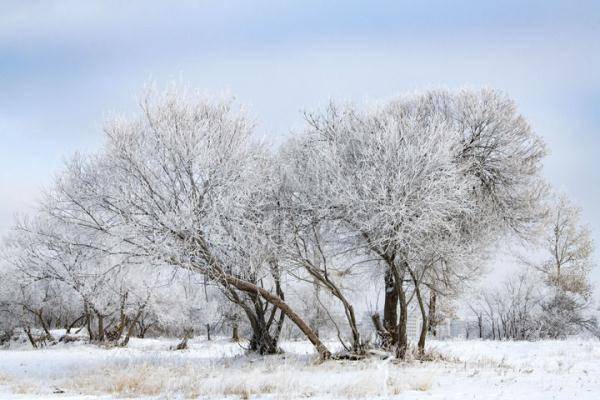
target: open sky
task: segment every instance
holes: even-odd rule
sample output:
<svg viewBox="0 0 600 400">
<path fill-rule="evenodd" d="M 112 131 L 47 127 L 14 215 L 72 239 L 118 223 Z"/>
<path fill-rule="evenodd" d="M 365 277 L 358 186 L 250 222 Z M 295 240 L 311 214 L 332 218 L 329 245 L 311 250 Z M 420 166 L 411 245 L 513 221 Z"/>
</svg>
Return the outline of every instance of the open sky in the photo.
<svg viewBox="0 0 600 400">
<path fill-rule="evenodd" d="M 383 99 L 408 91 L 432 87 L 492 86 L 509 92 L 537 132 L 544 137 L 551 151 L 544 168 L 547 179 L 584 209 L 584 219 L 591 225 L 597 244 L 600 240 L 600 1 L 464 1 L 252 1 L 110 1 L 56 1 L 1 0 L 0 5 L 0 235 L 10 227 L 15 213 L 26 211 L 44 185 L 48 185 L 64 159 L 77 150 L 92 151 L 102 143 L 101 122 L 110 114 L 135 112 L 136 97 L 143 85 L 151 80 L 161 85 L 176 79 L 208 93 L 234 93 L 256 119 L 260 133 L 277 140 L 302 123 L 301 110 L 315 108 L 333 98 L 359 102 Z M 594 276 L 600 284 L 600 271 Z"/>
</svg>

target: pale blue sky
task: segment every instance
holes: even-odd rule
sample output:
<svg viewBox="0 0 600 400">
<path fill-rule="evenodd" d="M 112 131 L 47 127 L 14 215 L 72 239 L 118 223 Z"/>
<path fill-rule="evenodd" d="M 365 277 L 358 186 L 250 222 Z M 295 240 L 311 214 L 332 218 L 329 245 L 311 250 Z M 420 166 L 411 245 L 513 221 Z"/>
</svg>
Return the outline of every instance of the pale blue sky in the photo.
<svg viewBox="0 0 600 400">
<path fill-rule="evenodd" d="M 441 85 L 449 87 L 490 85 L 509 92 L 538 133 L 544 137 L 552 153 L 546 161 L 545 175 L 555 186 L 567 192 L 584 210 L 584 216 L 593 228 L 596 241 L 600 243 L 600 75 L 600 2 L 586 1 L 414 1 L 339 1 L 177 2 L 177 6 L 165 1 L 4 1 L 0 5 L 0 234 L 7 229 L 15 212 L 24 211 L 61 164 L 61 160 L 77 150 L 93 150 L 102 142 L 101 122 L 109 112 L 132 112 L 136 106 L 135 97 L 144 83 L 152 79 L 160 85 L 174 78 L 209 93 L 234 93 L 258 120 L 258 130 L 271 137 L 280 137 L 301 123 L 301 110 L 325 103 L 330 97 L 360 102 L 385 98 L 407 91 Z"/>
</svg>

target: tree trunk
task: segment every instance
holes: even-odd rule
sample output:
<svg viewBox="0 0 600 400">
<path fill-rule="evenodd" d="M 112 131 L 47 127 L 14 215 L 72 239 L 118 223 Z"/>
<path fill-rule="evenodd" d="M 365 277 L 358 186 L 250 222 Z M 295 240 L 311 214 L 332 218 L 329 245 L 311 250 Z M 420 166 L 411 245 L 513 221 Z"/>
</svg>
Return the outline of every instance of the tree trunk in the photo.
<svg viewBox="0 0 600 400">
<path fill-rule="evenodd" d="M 432 336 L 435 337 L 437 336 L 437 326 L 436 305 L 437 297 L 435 291 L 430 289 L 429 311 L 429 315 L 428 319 L 429 323 L 429 331 Z"/>
<path fill-rule="evenodd" d="M 29 327 L 25 327 L 23 328 L 27 336 L 29 341 L 33 348 L 37 349 L 38 347 L 32 334 L 31 335 L 31 330 Z"/>
<path fill-rule="evenodd" d="M 239 279 L 229 275 L 222 274 L 219 279 L 225 284 L 234 286 L 237 289 L 249 293 L 256 293 L 258 294 L 267 301 L 278 308 L 291 320 L 292 320 L 313 345 L 322 359 L 327 359 L 331 357 L 331 353 L 314 332 L 298 314 L 292 310 L 290 306 L 280 299 L 281 298 L 262 288 L 249 282 Z"/>
<path fill-rule="evenodd" d="M 393 274 L 394 286 L 396 293 L 397 293 L 400 307 L 400 316 L 397 331 L 397 340 L 396 357 L 399 359 L 404 360 L 408 349 L 407 326 L 408 316 L 408 304 L 406 298 L 406 293 L 403 286 L 404 276 L 408 268 L 406 263 L 404 260 L 400 271 L 393 260 L 388 264 Z"/>
<path fill-rule="evenodd" d="M 279 348 L 277 346 L 277 339 L 271 337 L 268 331 L 266 331 L 267 324 L 264 320 L 264 311 L 261 307 L 257 307 L 257 303 L 258 301 L 255 294 L 248 293 L 249 297 L 252 298 L 254 307 L 252 307 L 240 298 L 240 297 L 232 285 L 225 286 L 225 288 L 234 303 L 239 305 L 242 309 L 247 317 L 252 330 L 252 335 L 250 339 L 250 350 L 260 352 L 263 354 L 275 354 L 279 352 Z"/>
<path fill-rule="evenodd" d="M 151 323 L 147 324 L 143 322 L 139 321 L 138 320 L 137 326 L 138 330 L 138 334 L 137 337 L 143 339 L 151 327 L 155 325 L 155 323 Z"/>
<path fill-rule="evenodd" d="M 89 340 L 89 341 L 93 341 L 95 338 L 95 336 L 92 329 L 92 317 L 90 309 L 89 310 L 89 306 L 86 301 L 84 304 L 85 321 L 85 325 L 88 332 Z"/>
<path fill-rule="evenodd" d="M 279 320 L 277 321 L 277 325 L 275 334 L 274 339 L 276 344 L 278 343 L 283 326 L 285 319 L 285 314 L 280 310 Z"/>
<path fill-rule="evenodd" d="M 306 270 L 315 278 L 315 295 L 319 304 L 322 304 L 319 298 L 319 290 L 322 285 L 329 290 L 330 294 L 337 298 L 343 305 L 346 318 L 352 334 L 352 351 L 358 354 L 363 353 L 363 346 L 360 335 L 353 306 L 344 295 L 336 283 L 330 279 L 329 275 L 326 269 L 320 269 L 309 263 L 305 264 Z M 316 328 L 314 328 L 316 334 L 319 336 Z M 320 320 L 319 316 L 317 316 L 317 320 Z M 340 336 L 338 330 L 338 338 Z"/>
<path fill-rule="evenodd" d="M 268 303 L 264 304 L 261 297 L 254 293 L 249 296 L 252 300 L 253 306 L 253 316 L 251 322 L 251 326 L 253 330 L 253 334 L 250 341 L 250 349 L 259 353 L 260 354 L 276 354 L 280 352 L 277 341 L 271 334 L 270 329 L 274 320 L 277 309 L 274 305 L 267 320 Z"/>
<path fill-rule="evenodd" d="M 410 275 L 413 281 L 416 296 L 419 307 L 421 313 L 422 321 L 419 339 L 418 344 L 418 352 L 419 356 L 423 356 L 424 352 L 426 337 L 429 326 L 428 325 L 428 318 L 423 299 L 421 293 L 420 288 L 420 284 L 412 270 L 408 269 Z"/>
<path fill-rule="evenodd" d="M 352 332 L 353 344 L 352 348 L 355 353 L 361 353 L 364 351 L 360 336 L 360 332 L 358 328 L 354 311 L 353 306 L 349 303 L 345 304 L 347 317 L 350 323 L 351 330 Z"/>
<path fill-rule="evenodd" d="M 238 323 L 236 322 L 234 322 L 232 326 L 232 341 L 237 342 L 239 342 L 240 338 L 239 340 Z"/>
<path fill-rule="evenodd" d="M 51 334 L 49 325 L 45 320 L 43 316 L 43 311 L 39 309 L 36 313 L 36 315 L 45 333 L 48 340 L 53 341 L 54 339 L 53 335 Z"/>
<path fill-rule="evenodd" d="M 71 323 L 67 326 L 66 333 L 66 334 L 70 334 L 71 331 L 75 325 L 76 324 L 81 321 L 81 320 L 85 318 L 85 314 L 76 319 Z"/>
<path fill-rule="evenodd" d="M 374 327 L 379 336 L 383 339 L 384 339 L 385 331 L 382 324 L 380 314 L 376 313 L 371 316 L 371 317 L 373 324 Z"/>
<path fill-rule="evenodd" d="M 124 347 L 127 346 L 134 329 L 135 325 L 135 322 L 131 322 L 128 327 L 127 332 L 125 336 L 120 344 L 120 346 Z"/>
<path fill-rule="evenodd" d="M 267 354 L 276 354 L 280 352 L 280 350 L 277 345 L 277 344 L 269 332 L 262 328 L 253 330 L 253 334 L 250 340 L 250 349 L 262 355 Z"/>
<path fill-rule="evenodd" d="M 383 327 L 388 333 L 388 342 L 384 345 L 391 346 L 396 344 L 397 340 L 398 318 L 397 312 L 398 306 L 398 293 L 395 287 L 393 274 L 389 266 L 385 273 L 385 286 L 384 318 Z"/>
<path fill-rule="evenodd" d="M 217 258 L 212 256 L 208 246 L 201 237 L 197 241 L 198 247 L 204 251 L 210 263 L 211 277 L 216 280 L 227 290 L 232 286 L 239 290 L 250 294 L 259 295 L 267 301 L 281 310 L 298 327 L 314 346 L 321 359 L 327 359 L 331 357 L 331 353 L 314 332 L 306 323 L 288 304 L 284 302 L 279 294 L 275 295 L 269 291 L 259 286 L 247 281 L 238 278 L 225 272 L 226 270 Z M 206 268 L 192 265 L 192 268 L 206 276 Z M 183 267 L 190 267 L 186 265 Z"/>
<path fill-rule="evenodd" d="M 253 332 L 250 341 L 250 349 L 262 355 L 267 354 L 278 354 L 280 351 L 277 345 L 277 341 L 273 338 L 270 332 L 270 324 L 265 319 L 264 305 L 262 305 L 259 298 L 254 298 L 253 301 L 255 306 L 253 313 L 248 314 L 250 323 Z M 272 311 L 276 311 L 276 307 L 275 309 Z"/>
<path fill-rule="evenodd" d="M 97 336 L 98 341 L 103 342 L 105 338 L 104 325 L 104 316 L 98 313 L 97 312 L 98 321 L 97 325 L 98 333 L 98 338 Z"/>
<path fill-rule="evenodd" d="M 144 304 L 140 309 L 132 321 L 130 322 L 126 335 L 121 344 L 121 346 L 127 346 L 127 345 L 134 330 L 138 322 L 144 311 L 146 304 Z M 125 322 L 127 319 L 129 318 L 125 318 Z"/>
<path fill-rule="evenodd" d="M 401 281 L 399 285 L 398 296 L 399 297 L 400 311 L 401 312 L 398 327 L 397 347 L 396 356 L 399 359 L 404 360 L 408 349 L 407 327 L 408 315 L 408 305 L 406 299 L 406 295 Z"/>
</svg>

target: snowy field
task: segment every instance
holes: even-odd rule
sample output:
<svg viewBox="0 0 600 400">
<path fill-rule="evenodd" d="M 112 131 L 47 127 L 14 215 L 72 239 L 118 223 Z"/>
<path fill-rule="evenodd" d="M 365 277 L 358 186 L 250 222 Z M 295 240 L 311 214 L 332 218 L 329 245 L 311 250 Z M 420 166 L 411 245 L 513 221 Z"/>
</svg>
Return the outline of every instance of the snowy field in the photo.
<svg viewBox="0 0 600 400">
<path fill-rule="evenodd" d="M 132 339 L 129 347 L 107 349 L 85 344 L 61 344 L 40 350 L 31 350 L 27 344 L 0 351 L 0 399 L 82 399 L 143 398 L 148 399 L 223 398 L 292 399 L 296 398 L 439 399 L 600 399 L 600 342 L 588 340 L 521 342 L 467 341 L 432 341 L 428 349 L 443 356 L 438 361 L 397 363 L 393 360 L 339 361 L 317 362 L 309 344 L 304 342 L 283 342 L 286 354 L 263 357 L 246 354 L 240 345 L 221 338 L 210 342 L 195 338 L 187 351 L 168 350 L 177 341 L 164 339 Z"/>
</svg>

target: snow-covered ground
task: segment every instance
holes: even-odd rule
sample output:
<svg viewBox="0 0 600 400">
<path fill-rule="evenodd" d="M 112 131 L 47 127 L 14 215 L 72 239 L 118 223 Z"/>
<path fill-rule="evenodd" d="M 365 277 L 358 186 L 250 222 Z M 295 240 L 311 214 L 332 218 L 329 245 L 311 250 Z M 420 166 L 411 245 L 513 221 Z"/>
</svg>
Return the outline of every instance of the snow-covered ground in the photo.
<svg viewBox="0 0 600 400">
<path fill-rule="evenodd" d="M 0 351 L 0 399 L 82 399 L 141 398 L 245 398 L 292 399 L 296 398 L 451 399 L 578 399 L 600 399 L 600 342 L 588 340 L 521 342 L 465 341 L 430 341 L 429 349 L 444 356 L 444 360 L 398 363 L 392 360 L 340 361 L 317 362 L 309 344 L 304 342 L 283 342 L 285 354 L 265 357 L 247 355 L 240 345 L 224 339 L 209 341 L 193 339 L 189 350 L 175 351 L 168 349 L 177 341 L 165 339 L 133 339 L 128 347 L 107 349 L 80 343 L 60 344 L 39 350 L 31 350 L 27 344 Z"/>
</svg>

